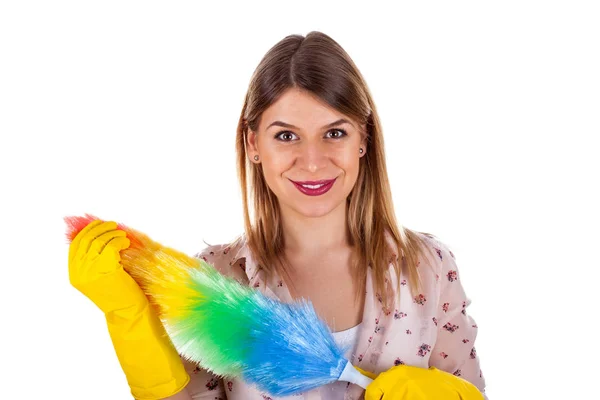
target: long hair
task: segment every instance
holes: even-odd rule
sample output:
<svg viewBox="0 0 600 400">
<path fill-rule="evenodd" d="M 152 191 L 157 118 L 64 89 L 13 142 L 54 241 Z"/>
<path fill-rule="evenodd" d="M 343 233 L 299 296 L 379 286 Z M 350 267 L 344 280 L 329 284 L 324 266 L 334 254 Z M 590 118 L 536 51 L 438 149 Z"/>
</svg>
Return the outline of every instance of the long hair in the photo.
<svg viewBox="0 0 600 400">
<path fill-rule="evenodd" d="M 386 274 L 392 262 L 399 284 L 401 275 L 410 281 L 414 297 L 421 286 L 417 270 L 417 259 L 425 247 L 423 238 L 416 232 L 400 226 L 396 220 L 386 166 L 382 129 L 376 108 L 366 83 L 353 61 L 340 45 L 327 35 L 314 30 L 304 37 L 300 35 L 289 35 L 272 47 L 263 58 L 252 75 L 237 127 L 236 146 L 237 171 L 241 187 L 246 241 L 259 267 L 268 274 L 274 271 L 284 278 L 289 276 L 290 266 L 283 253 L 284 245 L 280 212 L 276 196 L 268 187 L 259 164 L 251 163 L 248 159 L 246 146 L 248 129 L 257 132 L 262 113 L 289 89 L 294 88 L 311 93 L 339 112 L 350 117 L 362 126 L 367 137 L 366 155 L 361 157 L 357 182 L 347 198 L 346 211 L 350 243 L 353 247 L 352 264 L 353 276 L 357 283 L 356 301 L 364 294 L 368 265 L 372 268 L 375 291 L 386 308 L 391 296 L 386 280 Z M 392 243 L 384 236 L 387 230 Z"/>
</svg>

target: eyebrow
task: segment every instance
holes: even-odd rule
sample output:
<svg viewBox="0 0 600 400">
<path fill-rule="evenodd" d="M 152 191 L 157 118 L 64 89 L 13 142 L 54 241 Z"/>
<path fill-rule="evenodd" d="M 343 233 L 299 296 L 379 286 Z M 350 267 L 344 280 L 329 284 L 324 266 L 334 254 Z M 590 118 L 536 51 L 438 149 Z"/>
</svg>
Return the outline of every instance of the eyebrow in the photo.
<svg viewBox="0 0 600 400">
<path fill-rule="evenodd" d="M 291 124 L 286 123 L 281 121 L 275 121 L 269 125 L 266 129 L 268 129 L 273 126 L 279 126 L 287 128 L 298 129 L 300 129 L 299 128 Z M 352 124 L 347 119 L 343 118 L 326 125 L 321 128 L 324 129 L 339 125 L 340 125 L 344 123 Z"/>
</svg>

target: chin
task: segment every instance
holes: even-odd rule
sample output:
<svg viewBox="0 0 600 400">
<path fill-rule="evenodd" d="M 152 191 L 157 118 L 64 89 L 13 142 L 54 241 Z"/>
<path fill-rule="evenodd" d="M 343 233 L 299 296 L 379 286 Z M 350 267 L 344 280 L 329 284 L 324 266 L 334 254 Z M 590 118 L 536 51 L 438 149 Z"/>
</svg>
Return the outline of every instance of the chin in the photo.
<svg viewBox="0 0 600 400">
<path fill-rule="evenodd" d="M 293 209 L 299 214 L 307 218 L 317 218 L 325 216 L 335 210 L 341 205 L 345 204 L 345 202 L 327 202 L 322 204 L 315 204 L 311 205 L 306 203 L 293 205 L 289 205 Z"/>
<path fill-rule="evenodd" d="M 298 213 L 307 218 L 319 218 L 327 215 L 333 210 L 330 208 L 326 208 L 318 209 L 312 208 L 314 209 L 306 210 L 297 210 Z"/>
</svg>

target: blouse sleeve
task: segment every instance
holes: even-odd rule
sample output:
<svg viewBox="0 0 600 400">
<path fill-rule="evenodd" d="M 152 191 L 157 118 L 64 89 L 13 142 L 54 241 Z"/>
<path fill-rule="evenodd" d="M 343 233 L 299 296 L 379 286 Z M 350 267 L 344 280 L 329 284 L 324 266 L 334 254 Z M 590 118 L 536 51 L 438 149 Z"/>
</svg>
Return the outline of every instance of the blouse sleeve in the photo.
<svg viewBox="0 0 600 400">
<path fill-rule="evenodd" d="M 437 240 L 436 250 L 441 260 L 441 272 L 439 277 L 441 284 L 437 315 L 438 336 L 430 360 L 430 365 L 463 378 L 473 384 L 485 395 L 485 380 L 481 371 L 479 357 L 475 348 L 475 344 L 478 328 L 474 320 L 466 311 L 471 302 L 464 290 L 454 256 L 448 246 Z"/>
</svg>

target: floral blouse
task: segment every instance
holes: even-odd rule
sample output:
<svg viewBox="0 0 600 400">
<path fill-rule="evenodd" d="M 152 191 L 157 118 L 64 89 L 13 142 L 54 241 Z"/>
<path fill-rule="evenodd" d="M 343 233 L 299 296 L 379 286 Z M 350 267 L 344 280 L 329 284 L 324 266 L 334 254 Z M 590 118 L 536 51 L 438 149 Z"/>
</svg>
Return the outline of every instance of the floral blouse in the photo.
<svg viewBox="0 0 600 400">
<path fill-rule="evenodd" d="M 479 358 L 474 345 L 478 329 L 476 323 L 466 310 L 470 303 L 461 283 L 460 276 L 452 251 L 435 236 L 419 233 L 433 250 L 434 258 L 428 257 L 420 258 L 418 268 L 422 284 L 422 292 L 412 298 L 409 281 L 402 280 L 399 287 L 400 299 L 396 296 L 394 310 L 386 314 L 378 295 L 374 291 L 371 269 L 367 271 L 366 294 L 362 320 L 355 349 L 350 360 L 353 365 L 375 373 L 381 373 L 396 365 L 404 364 L 426 368 L 432 366 L 459 376 L 471 382 L 484 394 L 485 382 L 480 366 Z M 226 245 L 210 245 L 194 256 L 214 265 L 220 272 L 260 291 L 266 295 L 288 303 L 294 300 L 280 278 L 274 273 L 267 282 L 263 269 L 258 269 L 250 251 L 243 239 L 231 247 Z M 279 400 L 284 398 L 271 397 L 243 381 L 236 379 L 222 379 L 191 363 L 183 360 L 191 379 L 187 388 L 193 399 L 230 400 Z M 364 398 L 364 388 L 347 382 L 344 400 L 359 400 Z M 319 388 L 298 395 L 285 397 L 285 399 L 321 400 Z M 395 270 L 390 263 L 388 284 L 394 289 L 395 294 L 398 290 Z"/>
</svg>

